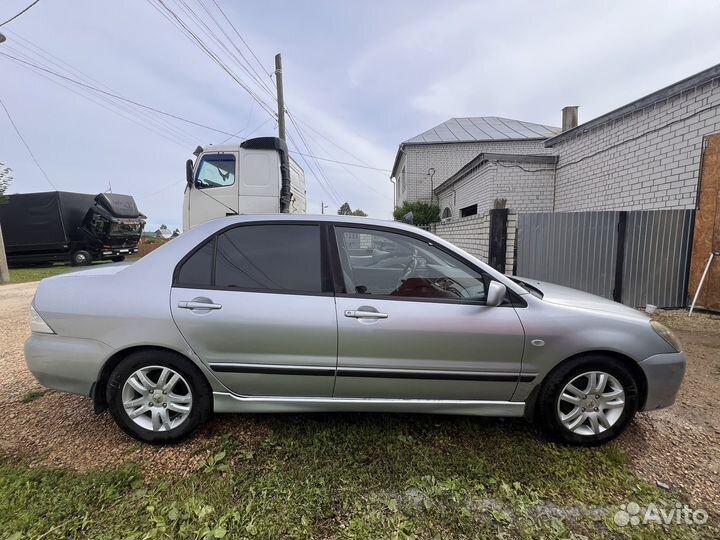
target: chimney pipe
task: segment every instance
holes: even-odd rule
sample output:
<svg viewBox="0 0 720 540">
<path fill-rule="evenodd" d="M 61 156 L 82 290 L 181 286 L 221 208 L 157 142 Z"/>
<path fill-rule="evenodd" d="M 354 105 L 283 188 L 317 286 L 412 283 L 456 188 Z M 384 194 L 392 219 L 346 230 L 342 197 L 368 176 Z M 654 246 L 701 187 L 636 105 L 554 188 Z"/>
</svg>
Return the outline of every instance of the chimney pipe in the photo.
<svg viewBox="0 0 720 540">
<path fill-rule="evenodd" d="M 562 109 L 562 132 L 575 128 L 578 124 L 578 106 L 567 106 Z"/>
</svg>

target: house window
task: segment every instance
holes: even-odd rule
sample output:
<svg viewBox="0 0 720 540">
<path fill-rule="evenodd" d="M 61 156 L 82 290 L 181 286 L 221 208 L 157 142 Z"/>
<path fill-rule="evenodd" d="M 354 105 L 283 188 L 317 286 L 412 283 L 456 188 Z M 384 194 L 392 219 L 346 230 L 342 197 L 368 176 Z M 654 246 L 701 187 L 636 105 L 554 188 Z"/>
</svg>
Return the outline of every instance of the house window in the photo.
<svg viewBox="0 0 720 540">
<path fill-rule="evenodd" d="M 403 168 L 401 172 L 401 192 L 405 192 L 406 188 L 406 170 L 404 165 Z"/>
<path fill-rule="evenodd" d="M 447 219 L 451 218 L 452 214 L 450 209 L 449 207 L 445 207 L 442 212 L 441 217 L 441 219 Z"/>
<path fill-rule="evenodd" d="M 470 216 L 475 215 L 478 213 L 478 206 L 479 205 L 475 204 L 462 208 L 460 211 L 460 216 L 462 217 L 466 217 Z"/>
</svg>

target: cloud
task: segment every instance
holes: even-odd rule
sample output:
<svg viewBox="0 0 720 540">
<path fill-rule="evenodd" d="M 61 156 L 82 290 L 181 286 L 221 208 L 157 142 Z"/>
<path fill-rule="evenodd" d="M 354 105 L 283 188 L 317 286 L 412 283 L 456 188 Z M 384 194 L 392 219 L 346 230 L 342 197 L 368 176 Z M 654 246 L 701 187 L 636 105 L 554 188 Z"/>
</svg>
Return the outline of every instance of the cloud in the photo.
<svg viewBox="0 0 720 540">
<path fill-rule="evenodd" d="M 558 125 L 562 105 L 579 105 L 582 122 L 718 62 L 720 43 L 715 37 L 720 3 L 707 1 L 684 4 L 649 2 L 481 2 L 441 3 L 425 0 L 386 3 L 378 0 L 360 3 L 287 3 L 280 18 L 274 3 L 241 5 L 224 1 L 225 10 L 269 71 L 275 51 L 283 51 L 287 102 L 296 117 L 324 135 L 302 127 L 314 155 L 342 161 L 359 161 L 390 170 L 398 143 L 454 116 L 494 115 Z M 6 27 L 9 39 L 0 49 L 21 48 L 11 33 L 17 32 L 125 96 L 229 132 L 260 126 L 268 117 L 235 82 L 145 2 L 70 1 L 42 3 Z M 151 222 L 180 226 L 184 183 L 184 163 L 198 144 L 219 143 L 226 136 L 163 118 L 164 138 L 0 57 L 4 100 L 44 168 L 59 189 L 99 193 L 111 183 L 114 191 L 133 194 Z M 390 217 L 393 195 L 387 173 L 319 161 L 328 180 L 313 177 L 314 161 L 307 170 L 310 211 L 319 212 L 320 202 L 349 203 L 377 217 Z M 8 122 L 0 115 L 0 159 L 15 168 L 14 192 L 50 190 Z M 259 128 L 253 136 L 274 135 L 274 121 Z M 144 110 L 138 114 L 146 121 L 155 117 Z M 12 12 L 12 6 L 3 6 L 0 15 Z"/>
</svg>

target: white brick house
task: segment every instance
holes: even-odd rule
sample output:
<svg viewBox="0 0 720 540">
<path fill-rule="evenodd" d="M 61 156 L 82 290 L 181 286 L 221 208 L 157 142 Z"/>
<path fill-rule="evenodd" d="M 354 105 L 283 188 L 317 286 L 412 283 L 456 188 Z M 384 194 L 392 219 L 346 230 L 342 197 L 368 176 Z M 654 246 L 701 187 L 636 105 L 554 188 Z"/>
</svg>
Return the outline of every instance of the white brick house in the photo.
<svg viewBox="0 0 720 540">
<path fill-rule="evenodd" d="M 544 145 L 558 156 L 555 211 L 690 209 L 695 208 L 703 140 L 706 135 L 720 132 L 720 64 L 547 140 Z"/>
<path fill-rule="evenodd" d="M 627 210 L 694 209 L 696 205 L 704 136 L 720 132 L 720 68 L 719 64 L 583 124 L 576 125 L 577 108 L 567 108 L 570 114 L 563 118 L 564 130 L 530 123 L 494 118 L 453 119 L 399 145 L 393 169 L 396 203 L 419 200 L 437 203 L 445 216 L 435 231 L 481 258 L 487 259 L 488 211 L 493 208 L 497 199 L 504 199 L 511 213 Z M 503 124 L 506 137 L 510 128 L 515 128 L 516 138 L 477 140 L 478 134 L 470 129 L 468 122 L 480 128 L 486 123 Z M 508 252 L 510 256 L 515 233 L 508 227 Z M 519 126 L 524 126 L 537 135 L 522 131 Z M 466 141 L 471 135 L 477 138 L 474 142 Z"/>
<path fill-rule="evenodd" d="M 405 141 L 399 145 L 391 175 L 395 180 L 395 206 L 401 206 L 404 201 L 433 201 L 433 189 L 438 186 L 481 153 L 524 154 L 541 154 L 553 152 L 544 146 L 544 141 L 549 137 L 558 133 L 560 128 L 496 117 L 478 117 L 474 118 L 453 118 L 423 133 Z"/>
</svg>

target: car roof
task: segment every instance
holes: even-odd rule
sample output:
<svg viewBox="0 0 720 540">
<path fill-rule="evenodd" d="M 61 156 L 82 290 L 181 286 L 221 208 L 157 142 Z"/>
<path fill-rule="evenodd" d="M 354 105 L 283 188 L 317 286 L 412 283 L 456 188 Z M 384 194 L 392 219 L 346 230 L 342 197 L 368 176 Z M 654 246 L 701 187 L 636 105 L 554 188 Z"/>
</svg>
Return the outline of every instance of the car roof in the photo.
<svg viewBox="0 0 720 540">
<path fill-rule="evenodd" d="M 425 232 L 424 229 L 398 221 L 377 219 L 366 217 L 325 214 L 244 214 L 242 215 L 219 218 L 210 221 L 206 224 L 211 224 L 218 229 L 237 223 L 276 221 L 301 222 L 305 221 L 314 222 L 324 222 L 341 223 L 351 225 L 368 225 L 388 227 L 419 233 Z"/>
</svg>

